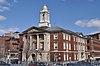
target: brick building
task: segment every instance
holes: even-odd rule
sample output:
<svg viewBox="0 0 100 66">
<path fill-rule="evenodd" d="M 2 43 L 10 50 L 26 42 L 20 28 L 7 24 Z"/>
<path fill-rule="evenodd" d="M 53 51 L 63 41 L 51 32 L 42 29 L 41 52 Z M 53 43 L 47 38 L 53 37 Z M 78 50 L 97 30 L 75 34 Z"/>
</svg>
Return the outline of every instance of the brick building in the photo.
<svg viewBox="0 0 100 66">
<path fill-rule="evenodd" d="M 6 56 L 6 40 L 8 40 L 10 38 L 5 36 L 0 36 L 0 59 L 4 59 Z"/>
<path fill-rule="evenodd" d="M 100 33 L 95 33 L 97 34 L 88 35 L 87 38 L 88 38 L 87 41 L 89 54 L 89 58 L 93 60 L 100 59 Z"/>
<path fill-rule="evenodd" d="M 24 44 L 23 45 L 22 60 L 23 61 L 59 61 L 63 62 L 70 61 L 79 61 L 83 60 L 88 59 L 87 43 L 87 39 L 85 37 L 82 33 L 76 33 L 69 30 L 67 30 L 57 26 L 51 26 L 50 21 L 50 14 L 46 5 L 44 5 L 40 13 L 40 18 L 39 27 L 34 27 L 36 26 L 31 27 L 26 30 L 22 32 L 23 40 Z"/>
<path fill-rule="evenodd" d="M 3 61 L 5 61 L 9 63 L 15 63 L 15 60 L 17 64 L 18 63 L 19 57 L 19 46 L 20 44 L 18 34 L 19 33 L 15 32 L 13 33 L 7 33 L 3 36 L 0 36 L 0 59 Z"/>
<path fill-rule="evenodd" d="M 89 59 L 93 60 L 98 59 L 100 59 L 100 33 L 98 33 L 90 35 L 85 36 L 81 33 L 75 32 L 68 30 L 62 28 L 57 26 L 51 26 L 50 21 L 50 13 L 46 5 L 45 4 L 40 12 L 40 16 L 39 27 L 33 26 L 27 29 L 20 34 L 20 38 L 18 32 L 12 33 L 6 33 L 5 36 L 0 36 L 0 57 L 7 57 L 8 60 L 9 58 L 10 63 L 18 63 L 18 61 L 34 61 L 51 62 L 69 62 L 80 61 Z"/>
<path fill-rule="evenodd" d="M 71 31 L 62 29 L 63 28 L 56 27 L 52 32 L 51 34 L 50 32 L 50 60 L 53 61 L 66 61 L 64 62 L 69 61 L 79 61 L 84 60 L 88 58 L 87 55 L 88 55 L 87 48 L 87 40 L 81 33 L 80 35 L 77 33 L 75 33 Z"/>
</svg>

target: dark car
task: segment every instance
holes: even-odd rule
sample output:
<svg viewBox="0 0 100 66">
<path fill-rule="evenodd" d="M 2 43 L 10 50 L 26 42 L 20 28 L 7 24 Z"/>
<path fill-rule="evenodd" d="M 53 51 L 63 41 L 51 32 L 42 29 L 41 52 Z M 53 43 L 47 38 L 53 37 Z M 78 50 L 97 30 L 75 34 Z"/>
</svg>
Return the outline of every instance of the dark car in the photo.
<svg viewBox="0 0 100 66">
<path fill-rule="evenodd" d="M 44 62 L 39 62 L 35 64 L 38 66 L 46 66 Z"/>
<path fill-rule="evenodd" d="M 32 62 L 30 62 L 28 66 L 36 66 L 36 64 Z"/>
<path fill-rule="evenodd" d="M 5 62 L 1 61 L 0 62 L 0 66 L 11 66 L 11 65 Z"/>
<path fill-rule="evenodd" d="M 81 65 L 86 66 L 93 66 L 90 62 L 80 61 L 76 63 L 80 65 L 83 66 Z"/>
<path fill-rule="evenodd" d="M 63 64 L 61 63 L 56 63 L 56 66 L 63 66 Z"/>
<path fill-rule="evenodd" d="M 79 64 L 75 63 L 67 63 L 67 66 L 81 66 Z"/>
</svg>

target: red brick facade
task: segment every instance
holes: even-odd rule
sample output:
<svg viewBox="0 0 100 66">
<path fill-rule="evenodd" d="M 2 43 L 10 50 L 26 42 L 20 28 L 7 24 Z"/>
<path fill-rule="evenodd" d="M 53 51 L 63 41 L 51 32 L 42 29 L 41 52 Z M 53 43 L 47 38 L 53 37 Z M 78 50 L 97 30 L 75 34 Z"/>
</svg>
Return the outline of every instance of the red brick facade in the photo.
<svg viewBox="0 0 100 66">
<path fill-rule="evenodd" d="M 97 34 L 89 35 L 88 38 L 89 38 L 88 41 L 88 50 L 90 54 L 89 53 L 89 58 L 94 60 L 99 59 L 100 59 L 100 34 L 98 32 Z"/>
<path fill-rule="evenodd" d="M 74 37 L 74 35 L 70 35 L 70 34 L 68 34 L 68 37 L 66 38 L 66 36 L 64 40 L 64 34 L 67 34 L 67 33 L 64 33 L 64 32 L 52 33 L 50 34 L 50 61 L 59 61 L 62 62 L 65 61 L 66 62 L 66 61 L 78 61 L 78 58 L 77 57 L 78 57 L 78 54 L 77 53 L 78 53 L 78 49 L 77 49 L 78 47 L 76 47 L 79 44 L 79 42 L 76 41 L 76 37 Z M 85 46 L 85 55 L 87 51 L 87 44 L 86 43 L 84 44 L 84 43 L 80 43 Z M 58 49 L 54 49 L 54 43 L 57 42 L 58 45 Z M 55 34 L 58 34 L 58 36 L 57 39 L 54 39 L 54 36 Z M 68 45 L 67 45 L 66 48 L 64 49 L 64 43 L 68 43 Z M 55 54 L 57 56 L 56 58 L 57 58 L 57 60 L 55 60 Z M 64 59 L 64 54 L 66 58 Z M 86 55 L 86 59 L 87 59 L 87 55 Z M 67 38 L 69 38 L 67 39 Z M 83 38 L 83 39 L 85 39 Z M 78 37 L 79 37 L 79 36 Z M 68 46 L 68 47 L 67 46 Z M 75 47 L 74 46 L 75 46 Z"/>
</svg>

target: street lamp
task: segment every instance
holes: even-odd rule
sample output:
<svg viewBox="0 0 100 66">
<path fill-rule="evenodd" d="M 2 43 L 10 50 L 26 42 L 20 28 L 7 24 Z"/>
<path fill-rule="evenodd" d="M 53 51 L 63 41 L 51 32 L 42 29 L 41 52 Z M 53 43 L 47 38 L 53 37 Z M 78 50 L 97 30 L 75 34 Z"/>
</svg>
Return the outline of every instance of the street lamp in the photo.
<svg viewBox="0 0 100 66">
<path fill-rule="evenodd" d="M 36 66 L 37 64 L 37 55 L 38 49 L 36 49 Z"/>
<path fill-rule="evenodd" d="M 37 55 L 38 49 L 36 49 L 36 63 L 37 61 Z"/>
<path fill-rule="evenodd" d="M 8 50 L 8 64 L 10 61 L 10 50 Z"/>
<path fill-rule="evenodd" d="M 70 62 L 71 64 L 71 57 L 69 57 Z"/>
<path fill-rule="evenodd" d="M 19 49 L 20 55 L 19 53 L 19 58 L 21 64 L 22 62 L 22 53 L 23 49 Z"/>
<path fill-rule="evenodd" d="M 92 52 L 92 57 L 94 61 L 94 49 Z"/>
</svg>

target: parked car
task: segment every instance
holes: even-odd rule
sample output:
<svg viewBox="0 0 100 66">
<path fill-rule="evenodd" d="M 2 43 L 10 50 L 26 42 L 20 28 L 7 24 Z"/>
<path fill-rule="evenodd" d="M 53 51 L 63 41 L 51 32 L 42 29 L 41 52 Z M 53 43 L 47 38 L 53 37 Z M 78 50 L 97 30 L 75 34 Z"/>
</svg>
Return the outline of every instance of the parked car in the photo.
<svg viewBox="0 0 100 66">
<path fill-rule="evenodd" d="M 60 62 L 55 62 L 54 61 L 53 66 L 62 66 L 64 65 Z"/>
<path fill-rule="evenodd" d="M 11 65 L 5 62 L 1 61 L 0 62 L 0 66 L 11 66 Z"/>
<path fill-rule="evenodd" d="M 56 62 L 56 66 L 63 66 L 63 64 L 58 62 L 57 64 Z"/>
<path fill-rule="evenodd" d="M 82 65 L 87 66 L 93 66 L 90 62 L 80 61 L 76 63 Z"/>
<path fill-rule="evenodd" d="M 46 66 L 44 62 L 39 62 L 38 61 L 37 66 Z"/>
<path fill-rule="evenodd" d="M 28 66 L 36 66 L 36 64 L 32 62 L 30 62 Z"/>
<path fill-rule="evenodd" d="M 81 66 L 79 64 L 75 63 L 68 63 L 64 66 Z"/>
</svg>

